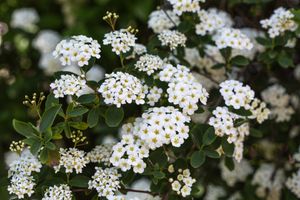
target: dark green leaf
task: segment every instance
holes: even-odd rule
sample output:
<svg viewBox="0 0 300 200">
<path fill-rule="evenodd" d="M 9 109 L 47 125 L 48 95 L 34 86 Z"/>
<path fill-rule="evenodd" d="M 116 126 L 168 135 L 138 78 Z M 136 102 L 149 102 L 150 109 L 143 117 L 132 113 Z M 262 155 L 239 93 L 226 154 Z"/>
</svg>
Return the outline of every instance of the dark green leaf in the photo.
<svg viewBox="0 0 300 200">
<path fill-rule="evenodd" d="M 241 66 L 245 66 L 249 64 L 249 60 L 243 56 L 239 55 L 237 56 L 236 56 L 231 59 L 231 63 L 234 65 Z"/>
<path fill-rule="evenodd" d="M 201 166 L 205 161 L 205 155 L 203 151 L 197 151 L 193 153 L 191 157 L 191 162 L 190 160 L 191 165 L 193 168 L 197 168 Z"/>
<path fill-rule="evenodd" d="M 228 140 L 224 137 L 223 139 L 222 137 L 222 148 L 225 153 L 225 155 L 231 157 L 233 153 L 234 149 L 234 144 L 231 143 L 231 144 L 226 141 Z"/>
<path fill-rule="evenodd" d="M 293 62 L 292 58 L 287 54 L 284 51 L 280 53 L 277 59 L 277 60 L 281 67 L 282 66 L 283 68 L 287 68 L 290 67 L 294 65 Z"/>
<path fill-rule="evenodd" d="M 69 185 L 75 187 L 86 188 L 88 187 L 88 183 L 90 179 L 89 178 L 85 176 L 79 175 L 80 176 L 76 176 L 70 180 Z"/>
<path fill-rule="evenodd" d="M 204 145 L 208 145 L 212 144 L 215 140 L 217 136 L 215 135 L 215 131 L 213 127 L 209 127 L 205 132 L 202 138 L 202 142 Z"/>
<path fill-rule="evenodd" d="M 81 130 L 86 130 L 88 128 L 88 124 L 84 122 L 68 122 L 69 126 L 70 126 L 76 129 Z"/>
<path fill-rule="evenodd" d="M 154 177 L 158 179 L 162 179 L 165 178 L 165 173 L 164 173 L 160 171 L 155 171 L 152 173 Z"/>
<path fill-rule="evenodd" d="M 105 115 L 105 120 L 106 124 L 110 127 L 117 127 L 122 121 L 124 116 L 124 112 L 122 108 L 112 107 L 110 107 L 106 110 Z"/>
<path fill-rule="evenodd" d="M 30 151 L 33 155 L 37 155 L 37 154 L 41 148 L 42 146 L 42 142 L 37 140 L 37 141 L 34 142 L 30 147 Z"/>
<path fill-rule="evenodd" d="M 208 157 L 213 158 L 217 159 L 215 158 L 220 158 L 220 157 L 219 153 L 214 150 L 205 150 L 205 155 Z"/>
<path fill-rule="evenodd" d="M 50 93 L 47 97 L 45 104 L 45 110 L 47 110 L 51 107 L 55 105 L 58 105 L 59 103 L 59 99 L 54 97 L 54 94 L 52 93 Z"/>
<path fill-rule="evenodd" d="M 49 155 L 48 149 L 45 148 L 41 150 L 40 155 L 40 160 L 42 163 L 46 163 L 48 159 L 48 155 Z"/>
<path fill-rule="evenodd" d="M 71 117 L 75 117 L 80 116 L 88 112 L 88 109 L 84 107 L 80 106 L 78 107 L 73 108 L 70 112 L 67 112 L 67 116 Z"/>
<path fill-rule="evenodd" d="M 83 104 L 89 104 L 94 102 L 95 101 L 97 96 L 94 94 L 84 94 L 86 95 L 81 95 L 77 100 L 78 103 Z"/>
<path fill-rule="evenodd" d="M 249 121 L 246 119 L 238 118 L 240 119 L 236 119 L 234 122 L 234 127 L 238 127 L 247 122 Z"/>
<path fill-rule="evenodd" d="M 230 113 L 231 112 L 237 114 L 241 116 L 251 116 L 252 114 L 252 112 L 243 108 L 238 109 L 234 109 L 231 105 L 229 108 Z"/>
<path fill-rule="evenodd" d="M 29 124 L 15 119 L 13 121 L 13 126 L 15 130 L 15 131 L 24 136 L 28 138 L 34 136 L 35 136 L 33 127 Z"/>
<path fill-rule="evenodd" d="M 90 128 L 92 128 L 96 126 L 99 120 L 99 110 L 98 108 L 94 108 L 90 110 L 88 114 L 87 121 L 88 124 Z"/>
<path fill-rule="evenodd" d="M 225 165 L 230 171 L 234 170 L 234 163 L 232 159 L 233 158 L 230 158 L 226 157 L 225 160 Z"/>
<path fill-rule="evenodd" d="M 40 126 L 40 130 L 41 132 L 45 132 L 47 129 L 51 127 L 56 117 L 56 116 L 61 108 L 61 105 L 56 105 L 54 106 L 53 106 L 47 110 L 45 112 L 42 116 Z"/>
<path fill-rule="evenodd" d="M 49 142 L 47 143 L 46 143 L 45 147 L 51 150 L 55 150 L 56 149 L 56 145 L 54 143 L 50 142 Z"/>
<path fill-rule="evenodd" d="M 261 138 L 263 135 L 263 133 L 259 130 L 252 128 L 250 128 L 250 135 L 257 138 Z"/>
</svg>

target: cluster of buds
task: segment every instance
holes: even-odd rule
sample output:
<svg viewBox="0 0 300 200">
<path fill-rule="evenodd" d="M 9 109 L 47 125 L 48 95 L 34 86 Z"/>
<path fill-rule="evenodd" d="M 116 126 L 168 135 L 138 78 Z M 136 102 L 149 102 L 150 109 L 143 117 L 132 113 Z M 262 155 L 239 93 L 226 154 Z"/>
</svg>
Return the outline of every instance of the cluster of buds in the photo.
<svg viewBox="0 0 300 200">
<path fill-rule="evenodd" d="M 114 13 L 107 11 L 105 16 L 103 18 L 104 22 L 105 21 L 110 25 L 113 30 L 115 30 L 115 26 L 116 22 L 119 17 L 119 15 L 118 15 L 115 13 Z"/>
<path fill-rule="evenodd" d="M 139 30 L 131 27 L 130 25 L 127 29 L 128 32 L 134 34 L 134 35 L 138 33 Z"/>
<path fill-rule="evenodd" d="M 23 150 L 25 145 L 23 141 L 12 141 L 12 144 L 11 142 L 9 149 L 10 147 L 10 151 L 15 152 L 19 154 L 21 154 L 21 153 Z"/>
<path fill-rule="evenodd" d="M 33 93 L 32 98 L 31 98 L 27 95 L 25 95 L 25 100 L 23 102 L 24 105 L 27 106 L 33 110 L 37 113 L 39 117 L 41 117 L 40 114 L 40 108 L 42 103 L 46 98 L 46 97 L 42 91 L 37 97 L 37 93 Z"/>
<path fill-rule="evenodd" d="M 86 136 L 83 136 L 83 132 L 79 130 L 75 131 L 72 131 L 71 136 L 70 136 L 72 140 L 73 144 L 74 142 L 74 147 L 84 145 L 89 143 L 85 140 L 87 139 Z"/>
</svg>

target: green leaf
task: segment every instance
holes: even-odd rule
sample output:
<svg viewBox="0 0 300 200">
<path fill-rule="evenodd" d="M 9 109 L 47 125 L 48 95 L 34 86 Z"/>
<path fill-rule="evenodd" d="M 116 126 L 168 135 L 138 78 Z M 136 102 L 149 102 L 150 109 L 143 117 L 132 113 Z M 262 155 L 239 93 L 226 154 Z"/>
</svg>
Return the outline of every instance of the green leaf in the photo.
<svg viewBox="0 0 300 200">
<path fill-rule="evenodd" d="M 219 153 L 214 150 L 206 150 L 204 151 L 206 156 L 212 158 L 217 159 L 215 158 L 220 158 L 220 157 Z"/>
<path fill-rule="evenodd" d="M 247 122 L 249 121 L 246 119 L 238 118 L 240 119 L 236 119 L 234 122 L 234 127 L 238 127 Z"/>
<path fill-rule="evenodd" d="M 252 114 L 252 112 L 248 110 L 244 109 L 246 108 L 234 109 L 231 105 L 229 108 L 230 113 L 231 112 L 237 114 L 241 116 L 251 116 Z"/>
<path fill-rule="evenodd" d="M 226 66 L 225 65 L 224 63 L 219 63 L 214 65 L 213 64 L 212 69 L 217 69 L 215 70 L 220 69 Z"/>
<path fill-rule="evenodd" d="M 257 138 L 261 138 L 263 135 L 263 133 L 259 130 L 254 128 L 250 128 L 250 135 Z"/>
<path fill-rule="evenodd" d="M 45 149 L 42 149 L 40 153 L 40 157 L 39 157 L 41 162 L 44 163 L 46 163 L 48 159 L 48 155 L 49 155 L 48 149 L 44 148 Z"/>
<path fill-rule="evenodd" d="M 70 126 L 76 129 L 81 130 L 86 130 L 88 128 L 88 124 L 84 122 L 68 122 L 69 126 Z"/>
<path fill-rule="evenodd" d="M 192 167 L 195 168 L 197 168 L 201 166 L 205 161 L 205 153 L 202 151 L 197 151 L 192 154 L 190 162 Z"/>
<path fill-rule="evenodd" d="M 59 99 L 54 97 L 54 94 L 52 93 L 50 93 L 47 97 L 45 104 L 45 110 L 47 110 L 51 107 L 55 105 L 58 105 L 59 103 Z"/>
<path fill-rule="evenodd" d="M 237 56 L 236 56 L 231 59 L 231 63 L 234 65 L 241 66 L 245 66 L 249 64 L 249 61 L 246 57 L 239 55 Z"/>
<path fill-rule="evenodd" d="M 33 137 L 25 139 L 24 138 L 23 142 L 28 145 L 31 146 L 35 143 L 39 143 L 41 141 L 39 139 L 35 138 L 31 138 Z"/>
<path fill-rule="evenodd" d="M 80 106 L 78 107 L 73 108 L 70 112 L 67 112 L 67 116 L 71 117 L 75 117 L 80 116 L 88 112 L 89 110 L 87 108 Z"/>
<path fill-rule="evenodd" d="M 79 175 L 80 176 L 76 176 L 70 180 L 69 185 L 75 187 L 86 188 L 88 187 L 88 183 L 90 179 L 89 178 L 85 176 Z"/>
<path fill-rule="evenodd" d="M 34 134 L 34 130 L 32 126 L 28 123 L 27 123 L 14 119 L 13 122 L 13 127 L 15 130 L 15 131 L 24 136 L 28 138 L 33 136 L 37 136 Z"/>
<path fill-rule="evenodd" d="M 227 142 L 227 138 L 223 137 L 222 140 L 222 148 L 225 153 L 225 155 L 231 157 L 234 151 L 234 144 L 231 143 L 231 144 Z"/>
<path fill-rule="evenodd" d="M 234 163 L 232 159 L 233 158 L 230 158 L 226 157 L 225 160 L 225 165 L 230 171 L 234 170 Z"/>
<path fill-rule="evenodd" d="M 124 112 L 122 108 L 112 107 L 110 107 L 106 110 L 105 115 L 105 120 L 106 124 L 110 127 L 117 127 L 122 121 L 124 116 Z"/>
<path fill-rule="evenodd" d="M 96 100 L 97 96 L 94 94 L 84 94 L 86 95 L 81 95 L 77 100 L 78 103 L 83 104 L 88 104 L 92 103 Z"/>
<path fill-rule="evenodd" d="M 190 132 L 191 133 L 194 144 L 199 148 L 200 148 L 202 144 L 203 136 L 205 132 L 205 131 L 209 128 L 211 127 L 207 124 L 195 124 L 192 128 Z"/>
<path fill-rule="evenodd" d="M 212 144 L 215 140 L 217 136 L 215 135 L 215 131 L 213 127 L 209 127 L 205 132 L 202 138 L 202 142 L 204 145 L 208 145 Z"/>
<path fill-rule="evenodd" d="M 46 143 L 45 147 L 50 150 L 55 150 L 56 149 L 56 145 L 54 143 L 50 142 L 49 142 L 47 143 Z"/>
<path fill-rule="evenodd" d="M 94 108 L 90 110 L 88 114 L 87 121 L 88 124 L 90 128 L 91 128 L 95 127 L 98 123 L 99 119 L 99 110 L 98 108 Z"/>
<path fill-rule="evenodd" d="M 51 127 L 54 121 L 56 116 L 61 108 L 61 105 L 56 105 L 54 106 L 53 106 L 47 110 L 45 112 L 42 116 L 40 126 L 40 130 L 41 132 L 45 132 L 47 129 Z"/>
<path fill-rule="evenodd" d="M 158 179 L 162 179 L 165 178 L 165 173 L 164 173 L 160 171 L 153 171 L 152 175 L 156 178 Z"/>
<path fill-rule="evenodd" d="M 287 54 L 286 52 L 282 51 L 279 55 L 277 59 L 277 60 L 281 67 L 282 66 L 283 68 L 287 68 L 290 67 L 294 65 L 293 62 L 292 58 L 288 55 Z"/>
<path fill-rule="evenodd" d="M 30 151 L 33 155 L 37 155 L 37 154 L 41 148 L 42 146 L 42 141 L 38 141 L 38 140 L 34 142 L 30 147 Z"/>
</svg>

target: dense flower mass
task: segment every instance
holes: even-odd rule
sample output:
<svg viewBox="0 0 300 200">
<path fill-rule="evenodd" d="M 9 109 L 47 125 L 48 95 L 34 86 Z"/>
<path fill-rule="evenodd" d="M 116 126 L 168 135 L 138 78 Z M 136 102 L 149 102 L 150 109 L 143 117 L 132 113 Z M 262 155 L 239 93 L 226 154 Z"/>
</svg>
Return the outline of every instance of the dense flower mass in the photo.
<svg viewBox="0 0 300 200">
<path fill-rule="evenodd" d="M 195 13 L 199 11 L 200 10 L 200 6 L 199 3 L 201 2 L 205 2 L 205 0 L 183 0 L 185 1 L 179 0 L 168 0 L 173 7 L 173 11 L 178 15 L 182 15 L 183 12 L 193 12 Z"/>
<path fill-rule="evenodd" d="M 280 85 L 276 84 L 271 86 L 263 91 L 262 91 L 261 95 L 263 99 L 267 104 L 271 105 L 271 117 L 275 118 L 276 121 L 279 122 L 289 121 L 294 113 L 295 112 L 292 106 L 290 105 L 291 97 L 288 93 L 287 95 L 285 88 Z"/>
<path fill-rule="evenodd" d="M 275 10 L 273 14 L 269 19 L 261 20 L 262 27 L 266 29 L 268 29 L 268 33 L 271 38 L 276 38 L 274 37 L 278 36 L 286 31 L 294 31 L 296 30 L 298 26 L 296 22 L 293 20 L 294 16 L 290 11 L 282 7 L 280 7 Z"/>
<path fill-rule="evenodd" d="M 71 75 L 67 74 L 65 75 L 61 75 L 60 79 L 56 79 L 53 83 L 50 84 L 51 89 L 53 90 L 53 94 L 55 95 L 55 98 L 58 98 L 70 95 L 76 95 L 77 97 L 83 94 L 84 89 L 88 86 L 86 86 L 86 81 L 80 77 L 76 76 L 72 74 Z"/>
<path fill-rule="evenodd" d="M 137 104 L 144 104 L 146 100 L 144 100 L 147 87 L 143 85 L 141 81 L 137 78 L 134 76 L 127 73 L 121 72 L 114 72 L 116 73 L 106 74 L 105 76 L 105 80 L 100 87 L 98 91 L 100 92 L 103 97 L 106 104 L 113 104 L 119 107 L 123 104 L 135 102 Z"/>
<path fill-rule="evenodd" d="M 78 173 L 82 173 L 83 168 L 88 164 L 88 160 L 86 156 L 84 151 L 73 148 L 65 149 L 61 148 L 59 152 L 60 153 L 60 157 L 59 164 L 55 166 L 54 167 L 56 174 L 63 167 L 66 173 L 72 173 L 74 170 L 78 175 Z"/>
<path fill-rule="evenodd" d="M 179 18 L 173 11 L 169 10 L 158 10 L 154 11 L 149 15 L 148 26 L 150 28 L 156 33 L 160 33 L 165 30 L 169 30 L 180 23 L 180 19 Z"/>
<path fill-rule="evenodd" d="M 168 87 L 167 91 L 168 95 L 168 101 L 173 104 L 178 105 L 182 108 L 184 113 L 191 115 L 199 108 L 197 104 L 200 100 L 200 102 L 205 105 L 207 101 L 208 95 L 209 95 L 206 90 L 194 77 L 190 71 L 187 67 L 178 64 L 176 68 L 170 64 L 164 66 L 162 71 L 158 73 L 158 78 L 162 81 L 168 82 Z"/>
<path fill-rule="evenodd" d="M 94 40 L 90 37 L 88 37 L 83 35 L 79 35 L 77 36 L 72 36 L 71 39 L 67 40 L 63 40 L 59 43 L 57 45 L 54 52 L 53 53 L 54 57 L 59 57 L 60 62 L 61 60 L 62 65 L 67 65 L 76 64 L 81 67 L 89 64 L 89 60 L 93 57 L 99 59 L 101 50 L 100 49 L 100 44 L 95 40 Z"/>
<path fill-rule="evenodd" d="M 116 168 L 107 168 L 103 169 L 99 167 L 95 167 L 96 171 L 92 178 L 93 179 L 88 182 L 89 188 L 90 189 L 96 189 L 97 192 L 99 197 L 106 197 L 109 199 L 113 197 L 115 193 L 120 187 L 120 183 L 119 179 L 121 176 L 118 172 Z"/>
<path fill-rule="evenodd" d="M 213 36 L 213 40 L 214 40 L 218 48 L 221 49 L 228 47 L 230 47 L 234 49 L 245 50 L 243 49 L 251 50 L 253 47 L 253 45 L 248 37 L 241 32 L 240 30 L 231 28 L 222 28 L 217 31 L 216 35 Z"/>
<path fill-rule="evenodd" d="M 42 169 L 42 164 L 38 161 L 39 160 L 28 151 L 30 150 L 24 150 L 18 158 L 12 162 L 9 166 L 8 176 L 10 179 L 10 184 L 8 187 L 8 192 L 11 194 L 15 194 L 18 198 L 19 199 L 24 199 L 26 194 L 29 198 L 34 192 L 34 188 L 36 184 L 34 181 L 35 181 L 34 177 L 32 175 L 33 172 L 40 172 L 41 167 Z"/>
<path fill-rule="evenodd" d="M 12 13 L 11 26 L 14 28 L 19 28 L 29 32 L 35 31 L 36 27 L 36 23 L 38 23 L 40 19 L 38 13 L 32 8 L 20 8 L 22 9 L 18 9 L 14 10 L 13 15 Z"/>
<path fill-rule="evenodd" d="M 193 184 L 197 181 L 191 177 L 191 174 L 189 169 L 181 170 L 183 169 L 178 169 L 177 174 L 174 179 L 172 178 L 169 179 L 170 185 L 171 183 L 172 190 L 176 192 L 177 194 L 182 196 L 183 197 L 189 196 L 191 193 Z"/>
<path fill-rule="evenodd" d="M 147 54 L 142 56 L 141 56 L 135 65 L 135 68 L 139 70 L 140 71 L 146 72 L 149 75 L 153 74 L 157 70 L 162 68 L 164 63 L 163 64 L 163 60 L 158 56 L 153 55 L 149 54 Z"/>
<path fill-rule="evenodd" d="M 72 200 L 73 194 L 72 196 L 72 192 L 69 186 L 65 184 L 62 184 L 62 185 L 50 187 L 47 189 L 42 200 Z"/>
<path fill-rule="evenodd" d="M 130 51 L 135 45 L 136 40 L 137 38 L 131 33 L 126 29 L 122 29 L 115 31 L 105 34 L 104 37 L 103 44 L 106 45 L 111 45 L 112 49 L 112 51 L 119 55 L 122 53 L 125 53 Z"/>
<path fill-rule="evenodd" d="M 185 47 L 186 40 L 187 40 L 186 36 L 178 31 L 174 30 L 163 30 L 158 36 L 158 38 L 161 42 L 162 46 L 168 46 L 171 50 L 175 50 L 178 46 Z"/>
<path fill-rule="evenodd" d="M 99 145 L 94 148 L 86 155 L 90 162 L 94 163 L 98 163 L 103 164 L 107 166 L 111 165 L 110 164 L 110 160 L 109 162 L 112 152 L 112 148 L 114 144 L 102 144 L 104 145 Z"/>
</svg>

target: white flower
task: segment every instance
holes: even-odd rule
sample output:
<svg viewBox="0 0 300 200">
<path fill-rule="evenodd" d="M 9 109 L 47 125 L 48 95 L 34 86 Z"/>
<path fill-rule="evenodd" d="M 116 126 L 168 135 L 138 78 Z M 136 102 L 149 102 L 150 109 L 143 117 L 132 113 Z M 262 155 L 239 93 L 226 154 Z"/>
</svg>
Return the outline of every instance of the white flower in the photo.
<svg viewBox="0 0 300 200">
<path fill-rule="evenodd" d="M 136 43 L 133 48 L 133 52 L 135 56 L 135 53 L 137 55 L 141 55 L 147 53 L 147 49 L 144 45 Z"/>
<path fill-rule="evenodd" d="M 145 94 L 147 90 L 147 86 L 144 86 L 140 80 L 134 76 L 127 73 L 121 72 L 113 72 L 115 73 L 107 74 L 105 76 L 105 80 L 101 85 L 98 91 L 103 96 L 105 104 L 113 104 L 120 108 L 122 104 L 123 104 L 135 102 L 137 104 L 144 104 L 145 102 L 144 97 L 145 99 Z"/>
<path fill-rule="evenodd" d="M 111 165 L 110 164 L 110 159 L 112 152 L 112 148 L 114 144 L 104 144 L 102 145 L 98 145 L 88 153 L 86 157 L 88 158 L 90 162 L 97 163 L 101 163 L 107 166 Z"/>
<path fill-rule="evenodd" d="M 296 22 L 293 20 L 294 16 L 294 14 L 282 7 L 280 7 L 275 10 L 273 14 L 269 19 L 261 20 L 260 22 L 263 28 L 268 29 L 268 33 L 271 38 L 273 38 L 282 34 L 286 31 L 294 31 L 296 30 L 298 26 Z"/>
<path fill-rule="evenodd" d="M 158 36 L 158 38 L 161 42 L 162 46 L 168 46 L 171 50 L 175 50 L 178 46 L 185 47 L 186 40 L 187 40 L 186 36 L 178 31 L 174 30 L 163 30 Z"/>
<path fill-rule="evenodd" d="M 275 84 L 264 90 L 261 94 L 262 97 L 265 102 L 271 105 L 271 115 L 274 119 L 275 117 L 276 122 L 280 122 L 289 121 L 294 113 L 295 112 L 292 106 L 290 106 L 291 99 L 291 95 L 287 94 L 285 88 L 280 85 L 276 84 Z"/>
<path fill-rule="evenodd" d="M 209 185 L 208 185 L 206 190 L 206 194 L 204 198 L 204 200 L 216 200 L 222 197 L 226 196 L 226 192 L 221 186 Z"/>
<path fill-rule="evenodd" d="M 119 179 L 121 176 L 118 172 L 116 168 L 107 168 L 103 169 L 99 167 L 95 167 L 96 171 L 92 178 L 93 179 L 88 182 L 89 187 L 87 188 L 92 189 L 96 189 L 97 192 L 99 197 L 107 197 L 114 196 L 115 192 L 120 188 L 120 183 Z"/>
<path fill-rule="evenodd" d="M 182 15 L 183 12 L 193 12 L 195 13 L 199 11 L 200 10 L 200 6 L 199 3 L 201 2 L 205 2 L 205 0 L 168 0 L 173 7 L 173 11 L 178 15 Z"/>
<path fill-rule="evenodd" d="M 152 106 L 154 106 L 156 102 L 158 102 L 160 99 L 162 95 L 163 91 L 162 89 L 155 86 L 150 88 L 149 88 L 147 96 L 146 94 L 147 104 L 148 104 Z"/>
<path fill-rule="evenodd" d="M 66 149 L 60 148 L 59 155 L 60 153 L 60 157 L 59 164 L 55 166 L 54 167 L 56 174 L 63 166 L 65 169 L 65 173 L 72 173 L 74 170 L 78 175 L 78 173 L 82 173 L 82 169 L 88 164 L 88 160 L 85 156 L 85 152 L 81 150 L 75 149 L 77 148 L 72 148 Z"/>
<path fill-rule="evenodd" d="M 23 31 L 34 32 L 37 28 L 36 23 L 38 23 L 40 19 L 39 18 L 38 14 L 35 9 L 31 8 L 20 8 L 22 9 L 18 9 L 14 10 L 13 15 L 12 13 L 11 26 L 14 28 L 19 28 L 25 30 Z"/>
<path fill-rule="evenodd" d="M 126 29 L 122 29 L 115 31 L 105 34 L 104 37 L 103 44 L 105 45 L 109 45 L 109 43 L 112 47 L 112 51 L 119 55 L 122 53 L 125 53 L 131 50 L 131 48 L 135 46 L 135 42 L 137 38 L 131 33 Z"/>
<path fill-rule="evenodd" d="M 218 48 L 221 49 L 228 47 L 230 47 L 234 49 L 245 50 L 243 49 L 251 50 L 253 47 L 253 45 L 248 37 L 239 30 L 238 29 L 230 28 L 222 28 L 217 31 L 217 32 L 213 37 L 213 39 L 215 42 Z"/>
<path fill-rule="evenodd" d="M 62 68 L 62 66 L 59 60 L 55 59 L 51 53 L 44 53 L 46 54 L 42 54 L 40 59 L 39 62 L 39 67 L 43 70 L 46 75 L 52 75 L 56 72 L 61 70 Z"/>
<path fill-rule="evenodd" d="M 52 30 L 43 30 L 41 31 L 40 31 L 33 41 L 33 45 L 39 52 L 43 54 L 46 53 L 50 53 L 54 50 L 56 46 L 59 42 L 61 37 L 60 36 L 58 33 Z"/>
<path fill-rule="evenodd" d="M 83 91 L 86 87 L 86 81 L 80 77 L 76 77 L 76 76 L 72 74 L 73 75 L 66 74 L 68 75 L 61 75 L 60 79 L 56 79 L 53 83 L 50 84 L 51 89 L 53 90 L 53 94 L 54 94 L 56 99 L 57 98 L 63 97 L 69 95 L 74 95 L 78 96 L 82 95 Z"/>
<path fill-rule="evenodd" d="M 189 169 L 185 169 L 185 170 L 180 169 L 179 168 L 177 177 L 175 180 L 171 179 L 169 179 L 169 181 L 171 184 L 172 190 L 176 192 L 177 194 L 182 196 L 183 197 L 189 196 L 191 193 L 191 189 L 193 185 L 196 181 L 196 180 L 191 177 L 191 174 Z"/>
<path fill-rule="evenodd" d="M 190 71 L 187 67 L 178 64 L 176 68 L 170 64 L 164 66 L 162 71 L 158 73 L 158 78 L 162 81 L 169 82 L 167 91 L 168 95 L 168 100 L 169 102 L 180 106 L 185 114 L 192 115 L 198 108 L 197 104 L 200 100 L 200 102 L 205 105 L 207 101 L 208 95 L 209 95 L 206 90 L 194 77 Z"/>
<path fill-rule="evenodd" d="M 292 176 L 287 179 L 286 184 L 287 188 L 293 192 L 299 199 L 300 197 L 300 169 L 298 169 L 298 171 L 296 173 L 292 174 Z"/>
<path fill-rule="evenodd" d="M 160 33 L 165 30 L 169 30 L 180 23 L 180 20 L 178 16 L 173 12 L 169 10 L 155 10 L 150 14 L 148 22 L 148 27 L 152 29 L 155 33 Z"/>
<path fill-rule="evenodd" d="M 77 64 L 78 66 L 82 67 L 89 64 L 88 61 L 93 57 L 99 59 L 101 50 L 100 47 L 101 47 L 99 43 L 91 38 L 83 35 L 80 35 L 76 36 L 72 36 L 71 39 L 67 40 L 63 40 L 59 43 L 57 45 L 53 54 L 56 59 L 58 57 L 62 64 L 63 65 L 70 65 L 73 63 Z"/>
<path fill-rule="evenodd" d="M 149 75 L 153 74 L 156 71 L 162 68 L 164 63 L 163 64 L 163 60 L 158 56 L 153 55 L 149 54 L 144 54 L 146 55 L 141 56 L 135 65 L 135 68 L 139 70 L 140 71 L 146 72 Z"/>
<path fill-rule="evenodd" d="M 72 192 L 69 186 L 65 184 L 62 184 L 62 185 L 50 187 L 47 189 L 42 200 L 72 200 L 72 196 L 73 198 Z"/>
</svg>

